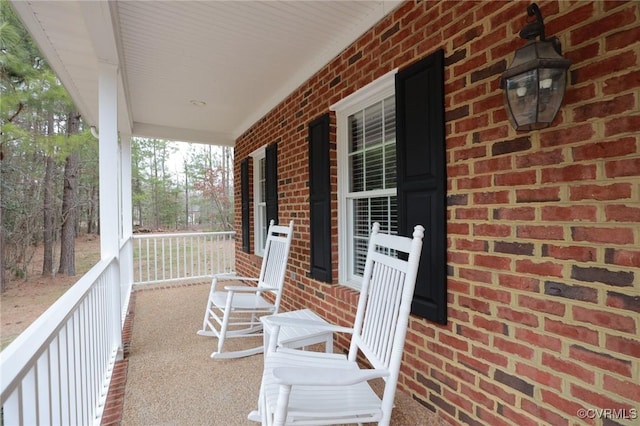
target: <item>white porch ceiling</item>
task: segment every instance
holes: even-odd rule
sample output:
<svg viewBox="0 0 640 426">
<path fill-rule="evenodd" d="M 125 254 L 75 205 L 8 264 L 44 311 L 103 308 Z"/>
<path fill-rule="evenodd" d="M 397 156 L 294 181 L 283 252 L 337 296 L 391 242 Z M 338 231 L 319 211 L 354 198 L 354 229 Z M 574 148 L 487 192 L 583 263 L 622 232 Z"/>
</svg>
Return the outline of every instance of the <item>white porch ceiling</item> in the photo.
<svg viewBox="0 0 640 426">
<path fill-rule="evenodd" d="M 100 61 L 117 65 L 120 70 L 119 93 L 119 126 L 121 132 L 141 136 L 231 146 L 237 137 L 318 70 L 398 5 L 399 1 L 299 1 L 35 1 L 13 0 L 12 4 L 48 61 L 67 89 L 87 122 L 97 126 L 98 108 L 98 70 Z M 204 106 L 193 105 L 203 102 Z"/>
</svg>

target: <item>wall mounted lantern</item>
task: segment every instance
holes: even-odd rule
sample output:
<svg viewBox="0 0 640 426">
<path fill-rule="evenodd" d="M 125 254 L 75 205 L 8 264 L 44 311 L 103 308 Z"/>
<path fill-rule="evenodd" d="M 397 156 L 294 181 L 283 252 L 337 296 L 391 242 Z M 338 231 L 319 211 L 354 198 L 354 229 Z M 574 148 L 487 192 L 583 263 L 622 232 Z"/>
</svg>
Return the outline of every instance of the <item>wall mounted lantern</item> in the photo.
<svg viewBox="0 0 640 426">
<path fill-rule="evenodd" d="M 528 22 L 519 34 L 521 38 L 529 40 L 525 46 L 516 50 L 514 59 L 510 67 L 505 70 L 500 81 L 500 86 L 504 91 L 504 101 L 510 121 L 515 129 L 527 131 L 548 127 L 554 119 L 560 107 L 566 89 L 567 73 L 571 61 L 561 56 L 561 45 L 557 37 L 545 39 L 545 29 L 542 15 L 536 3 L 527 6 L 527 16 L 534 16 L 536 20 Z"/>
</svg>

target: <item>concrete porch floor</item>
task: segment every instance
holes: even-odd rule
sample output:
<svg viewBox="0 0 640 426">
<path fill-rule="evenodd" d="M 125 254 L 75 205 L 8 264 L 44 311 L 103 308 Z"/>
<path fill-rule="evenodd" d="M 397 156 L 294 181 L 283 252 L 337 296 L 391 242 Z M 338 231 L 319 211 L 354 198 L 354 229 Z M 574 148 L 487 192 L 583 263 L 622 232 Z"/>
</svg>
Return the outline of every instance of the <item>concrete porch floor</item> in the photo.
<svg viewBox="0 0 640 426">
<path fill-rule="evenodd" d="M 216 346 L 218 339 L 196 335 L 196 331 L 200 329 L 209 287 L 208 283 L 152 286 L 138 288 L 132 295 L 132 301 L 123 335 L 125 343 L 125 359 L 116 366 L 102 423 L 104 425 L 216 425 L 225 426 L 258 425 L 247 419 L 247 413 L 256 408 L 262 365 L 262 355 L 232 360 L 212 360 L 209 356 Z M 446 425 L 433 413 L 400 390 L 396 396 L 396 406 L 393 412 L 392 425 Z M 259 339 L 230 339 L 228 349 L 233 350 L 260 344 Z"/>
</svg>

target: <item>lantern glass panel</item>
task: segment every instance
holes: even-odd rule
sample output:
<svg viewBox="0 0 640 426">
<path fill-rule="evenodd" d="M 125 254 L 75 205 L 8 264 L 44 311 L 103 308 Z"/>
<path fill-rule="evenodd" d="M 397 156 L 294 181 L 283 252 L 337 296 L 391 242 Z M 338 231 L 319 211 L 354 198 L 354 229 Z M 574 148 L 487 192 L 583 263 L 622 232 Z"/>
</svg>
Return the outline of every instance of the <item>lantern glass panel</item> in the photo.
<svg viewBox="0 0 640 426">
<path fill-rule="evenodd" d="M 539 90 L 538 113 L 538 122 L 551 123 L 553 120 L 560 106 L 564 95 L 566 83 L 566 70 L 562 69 L 544 68 L 539 69 Z"/>
<path fill-rule="evenodd" d="M 517 127 L 524 126 L 536 122 L 538 95 L 538 79 L 537 70 L 533 69 L 524 73 L 511 77 L 506 80 L 506 94 L 509 107 L 513 119 Z"/>
</svg>

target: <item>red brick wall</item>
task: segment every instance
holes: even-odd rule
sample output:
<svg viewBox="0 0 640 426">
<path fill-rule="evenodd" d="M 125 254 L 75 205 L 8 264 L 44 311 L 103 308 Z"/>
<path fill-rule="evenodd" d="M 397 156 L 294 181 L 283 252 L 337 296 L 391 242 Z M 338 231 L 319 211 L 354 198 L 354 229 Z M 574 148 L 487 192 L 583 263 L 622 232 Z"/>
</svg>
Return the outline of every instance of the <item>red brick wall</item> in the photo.
<svg viewBox="0 0 640 426">
<path fill-rule="evenodd" d="M 593 410 L 586 413 L 598 419 L 580 419 L 580 409 L 622 409 L 609 414 L 620 424 L 633 424 L 630 418 L 640 407 L 640 5 L 632 1 L 539 1 L 549 34 L 560 37 L 565 55 L 573 61 L 565 101 L 552 127 L 540 131 L 515 133 L 506 118 L 498 79 L 523 41 L 516 36 L 526 21 L 526 2 L 411 1 L 398 8 L 315 75 L 237 140 L 235 176 L 239 183 L 239 162 L 260 146 L 277 141 L 281 223 L 294 218 L 296 225 L 283 306 L 288 309 L 310 306 L 330 320 L 350 324 L 358 294 L 344 286 L 319 283 L 308 278 L 309 262 L 307 123 L 328 110 L 329 106 L 394 68 L 402 68 L 440 48 L 446 49 L 445 89 L 448 178 L 448 325 L 439 327 L 414 316 L 411 321 L 399 386 L 450 423 L 538 425 L 599 424 L 604 416 Z M 237 248 L 237 270 L 257 274 L 260 262 Z M 333 225 L 337 227 L 337 173 L 335 144 L 332 151 Z M 240 230 L 240 184 L 236 194 L 236 229 Z M 334 277 L 337 282 L 337 238 L 334 234 Z"/>
</svg>

